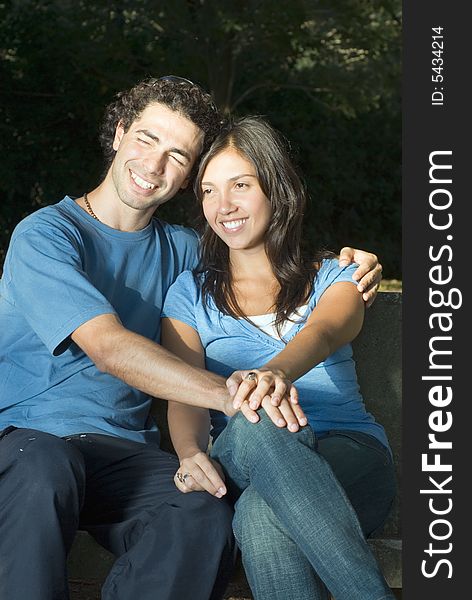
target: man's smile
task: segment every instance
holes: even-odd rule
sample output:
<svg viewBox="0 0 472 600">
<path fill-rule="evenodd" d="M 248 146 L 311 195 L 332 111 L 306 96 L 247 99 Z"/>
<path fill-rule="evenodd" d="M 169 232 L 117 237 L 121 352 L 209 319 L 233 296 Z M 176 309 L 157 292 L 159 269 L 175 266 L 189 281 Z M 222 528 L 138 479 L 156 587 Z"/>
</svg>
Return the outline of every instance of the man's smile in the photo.
<svg viewBox="0 0 472 600">
<path fill-rule="evenodd" d="M 131 170 L 130 171 L 131 177 L 137 185 L 141 188 L 145 190 L 152 190 L 157 188 L 158 186 L 157 185 L 147 181 Z"/>
</svg>

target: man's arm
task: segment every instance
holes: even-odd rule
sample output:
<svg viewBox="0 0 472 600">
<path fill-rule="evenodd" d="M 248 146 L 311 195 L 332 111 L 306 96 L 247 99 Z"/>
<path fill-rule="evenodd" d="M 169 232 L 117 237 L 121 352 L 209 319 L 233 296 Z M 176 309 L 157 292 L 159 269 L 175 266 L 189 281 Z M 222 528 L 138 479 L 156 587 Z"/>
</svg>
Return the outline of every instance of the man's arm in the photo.
<svg viewBox="0 0 472 600">
<path fill-rule="evenodd" d="M 370 307 L 376 298 L 377 292 L 382 279 L 382 265 L 379 263 L 376 255 L 371 253 L 349 247 L 343 247 L 339 256 L 339 266 L 346 266 L 352 263 L 360 265 L 353 275 L 353 277 L 358 283 L 357 290 L 361 292 L 366 303 L 366 307 Z"/>
<path fill-rule="evenodd" d="M 105 314 L 93 318 L 76 329 L 72 334 L 72 339 L 91 359 L 100 371 L 110 374 L 124 381 L 129 385 L 153 396 L 206 408 L 213 408 L 231 416 L 234 412 L 229 394 L 222 378 L 201 368 L 191 366 L 161 346 L 142 336 L 126 329 L 114 314 Z M 253 413 L 254 420 L 258 420 L 257 414 Z"/>
</svg>

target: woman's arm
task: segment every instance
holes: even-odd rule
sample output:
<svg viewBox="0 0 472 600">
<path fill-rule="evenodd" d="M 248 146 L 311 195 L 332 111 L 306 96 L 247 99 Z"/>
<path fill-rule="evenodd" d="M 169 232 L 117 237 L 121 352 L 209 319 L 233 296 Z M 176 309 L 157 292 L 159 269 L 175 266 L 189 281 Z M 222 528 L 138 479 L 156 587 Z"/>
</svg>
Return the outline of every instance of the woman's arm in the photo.
<svg viewBox="0 0 472 600">
<path fill-rule="evenodd" d="M 188 474 L 184 483 L 178 479 L 175 479 L 176 486 L 184 493 L 207 490 L 210 494 L 220 497 L 226 493 L 226 489 L 221 469 L 217 463 L 208 457 L 206 453 L 209 441 L 210 419 L 208 410 L 176 402 L 169 401 L 168 406 L 168 421 L 170 436 L 180 462 L 179 471 L 183 474 Z M 162 323 L 162 345 L 174 354 L 190 365 L 201 369 L 205 369 L 204 352 L 198 333 L 187 324 L 171 319 L 163 318 Z"/>
<path fill-rule="evenodd" d="M 260 369 L 254 369 L 258 376 L 255 382 L 246 380 L 247 371 L 237 371 L 226 381 L 231 393 L 234 388 L 239 387 L 232 402 L 235 408 L 250 397 L 251 404 L 259 402 L 267 394 L 269 389 L 275 386 L 278 393 L 275 402 L 279 400 L 282 394 L 289 394 L 293 401 L 297 402 L 290 390 L 291 383 L 296 380 L 329 356 L 340 347 L 353 340 L 361 330 L 364 316 L 364 305 L 362 297 L 351 282 L 338 282 L 327 288 L 304 326 L 282 351 Z"/>
</svg>

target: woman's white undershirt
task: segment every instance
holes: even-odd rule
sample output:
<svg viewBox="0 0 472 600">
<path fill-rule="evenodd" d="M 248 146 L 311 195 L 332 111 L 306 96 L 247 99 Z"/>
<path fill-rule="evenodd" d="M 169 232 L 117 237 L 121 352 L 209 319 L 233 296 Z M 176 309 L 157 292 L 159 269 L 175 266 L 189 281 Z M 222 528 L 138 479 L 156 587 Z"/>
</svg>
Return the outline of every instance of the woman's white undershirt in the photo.
<svg viewBox="0 0 472 600">
<path fill-rule="evenodd" d="M 275 313 L 271 313 L 247 317 L 251 322 L 267 334 L 276 339 L 282 339 L 294 324 L 302 318 L 308 307 L 308 303 L 295 310 L 283 324 L 280 334 L 277 331 L 274 324 L 276 315 Z"/>
</svg>

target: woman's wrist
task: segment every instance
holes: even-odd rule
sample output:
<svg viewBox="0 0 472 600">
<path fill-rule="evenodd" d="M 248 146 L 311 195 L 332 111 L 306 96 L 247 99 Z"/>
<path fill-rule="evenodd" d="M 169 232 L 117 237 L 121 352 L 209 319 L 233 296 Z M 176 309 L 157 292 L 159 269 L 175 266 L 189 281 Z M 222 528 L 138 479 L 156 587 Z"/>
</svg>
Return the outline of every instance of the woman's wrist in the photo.
<svg viewBox="0 0 472 600">
<path fill-rule="evenodd" d="M 275 365 L 271 365 L 270 363 L 258 369 L 260 372 L 269 371 L 271 372 L 282 379 L 289 379 L 286 369 L 279 367 Z"/>
<path fill-rule="evenodd" d="M 195 443 L 196 444 L 187 445 L 180 448 L 176 450 L 180 463 L 187 458 L 192 457 L 201 452 L 206 453 L 206 449 L 202 449 L 199 445 Z"/>
</svg>

